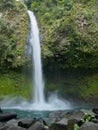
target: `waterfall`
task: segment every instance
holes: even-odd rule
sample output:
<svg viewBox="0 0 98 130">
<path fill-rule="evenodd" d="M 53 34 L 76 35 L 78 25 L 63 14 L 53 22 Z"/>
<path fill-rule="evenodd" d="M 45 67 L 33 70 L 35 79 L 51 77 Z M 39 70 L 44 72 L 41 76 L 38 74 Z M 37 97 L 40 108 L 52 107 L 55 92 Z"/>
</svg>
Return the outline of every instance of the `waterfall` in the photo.
<svg viewBox="0 0 98 130">
<path fill-rule="evenodd" d="M 34 86 L 33 84 L 34 88 L 34 102 L 37 103 L 42 103 L 46 102 L 44 100 L 44 84 L 42 72 L 41 56 L 40 40 L 39 35 L 39 29 L 38 27 L 36 18 L 33 12 L 29 11 L 28 12 L 30 19 L 30 29 L 31 27 L 30 34 L 30 44 L 32 48 L 32 59 L 34 66 L 33 65 L 34 75 L 33 73 L 34 79 Z"/>
<path fill-rule="evenodd" d="M 52 110 L 61 110 L 70 109 L 70 103 L 68 101 L 61 99 L 59 99 L 58 94 L 54 92 L 48 97 L 47 102 L 45 102 L 44 91 L 44 84 L 42 71 L 41 56 L 40 40 L 39 35 L 39 31 L 36 19 L 33 13 L 34 12 L 29 11 L 28 12 L 30 19 L 30 44 L 32 49 L 32 53 L 33 69 L 30 71 L 34 70 L 33 73 L 33 78 L 34 84 L 31 86 L 34 87 L 34 94 L 31 94 L 35 96 L 33 98 L 32 96 L 32 101 L 30 102 L 23 98 L 21 97 L 20 99 L 18 96 L 11 98 L 13 97 L 5 97 L 5 99 L 1 101 L 0 102 L 0 106 L 7 109 L 13 109 L 30 110 L 43 110 L 47 111 Z"/>
</svg>

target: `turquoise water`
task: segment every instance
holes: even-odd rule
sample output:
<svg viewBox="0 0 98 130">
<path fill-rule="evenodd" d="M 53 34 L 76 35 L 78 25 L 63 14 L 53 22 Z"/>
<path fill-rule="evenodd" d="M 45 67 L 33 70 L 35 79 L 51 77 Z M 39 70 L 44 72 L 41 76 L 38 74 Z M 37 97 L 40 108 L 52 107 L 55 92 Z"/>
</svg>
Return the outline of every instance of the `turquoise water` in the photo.
<svg viewBox="0 0 98 130">
<path fill-rule="evenodd" d="M 5 112 L 16 112 L 17 113 L 17 117 L 20 118 L 25 118 L 23 117 L 32 118 L 48 118 L 50 113 L 55 112 L 53 111 L 37 111 L 25 110 L 11 109 L 2 110 Z M 67 110 L 63 110 L 66 112 L 76 110 L 85 109 L 89 110 L 93 108 L 90 106 L 86 107 L 75 107 L 71 109 Z"/>
<path fill-rule="evenodd" d="M 22 110 L 12 109 L 8 109 L 6 110 L 2 110 L 5 112 L 16 112 L 19 119 L 20 118 L 25 118 L 23 117 L 32 118 L 48 118 L 49 117 L 49 113 L 53 111 L 28 111 L 30 110 L 26 111 L 28 110 Z"/>
</svg>

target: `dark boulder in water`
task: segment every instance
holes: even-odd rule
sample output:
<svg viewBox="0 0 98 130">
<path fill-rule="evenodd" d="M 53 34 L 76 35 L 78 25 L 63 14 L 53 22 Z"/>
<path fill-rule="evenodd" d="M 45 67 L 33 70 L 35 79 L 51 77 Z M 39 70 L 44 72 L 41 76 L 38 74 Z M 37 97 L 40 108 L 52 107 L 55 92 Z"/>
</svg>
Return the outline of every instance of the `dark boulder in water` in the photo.
<svg viewBox="0 0 98 130">
<path fill-rule="evenodd" d="M 98 114 L 98 108 L 93 108 L 92 111 L 96 114 Z"/>
<path fill-rule="evenodd" d="M 17 114 L 14 112 L 9 112 L 7 113 L 0 113 L 0 122 L 8 121 L 12 119 L 16 119 L 17 118 Z"/>
<path fill-rule="evenodd" d="M 31 119 L 25 118 L 24 119 L 20 119 L 18 123 L 18 126 L 25 128 L 28 128 L 36 122 L 36 119 L 35 118 Z"/>
<path fill-rule="evenodd" d="M 2 113 L 3 112 L 1 108 L 0 109 L 0 113 Z"/>
</svg>

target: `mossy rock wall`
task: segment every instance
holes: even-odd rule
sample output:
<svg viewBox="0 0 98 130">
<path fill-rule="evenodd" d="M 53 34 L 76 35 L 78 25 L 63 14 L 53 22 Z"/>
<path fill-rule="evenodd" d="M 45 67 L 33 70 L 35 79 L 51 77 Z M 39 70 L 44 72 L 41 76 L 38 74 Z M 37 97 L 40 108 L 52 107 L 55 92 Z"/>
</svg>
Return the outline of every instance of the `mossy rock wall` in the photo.
<svg viewBox="0 0 98 130">
<path fill-rule="evenodd" d="M 73 102 L 82 101 L 90 104 L 97 105 L 98 97 L 98 70 L 94 70 L 72 69 L 62 70 L 58 70 L 52 69 L 54 70 L 46 70 L 46 74 L 45 75 L 46 79 L 45 86 L 46 95 L 48 95 L 52 93 L 50 92 L 54 93 L 57 92 L 59 96 L 64 97 L 62 98 L 67 99 Z"/>
<path fill-rule="evenodd" d="M 24 73 L 21 71 L 16 72 L 18 71 L 10 71 L 4 74 L 0 74 L 0 99 L 4 98 L 6 96 L 14 96 L 12 97 L 18 96 L 23 97 L 29 99 L 31 99 L 33 91 L 32 88 L 32 83 L 31 79 L 27 73 Z"/>
</svg>

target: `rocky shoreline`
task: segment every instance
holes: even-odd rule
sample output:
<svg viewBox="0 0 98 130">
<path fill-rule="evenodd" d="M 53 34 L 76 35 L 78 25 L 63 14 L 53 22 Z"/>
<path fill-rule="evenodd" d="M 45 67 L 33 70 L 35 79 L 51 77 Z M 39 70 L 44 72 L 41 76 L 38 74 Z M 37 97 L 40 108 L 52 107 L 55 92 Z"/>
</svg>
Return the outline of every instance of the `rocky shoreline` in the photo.
<svg viewBox="0 0 98 130">
<path fill-rule="evenodd" d="M 17 118 L 17 114 L 14 112 L 3 112 L 0 108 L 0 130 L 98 130 L 98 108 L 94 108 L 91 110 L 83 110 L 85 109 L 71 111 L 67 112 L 63 111 L 58 111 L 52 112 L 49 114 L 49 118 Z"/>
</svg>

